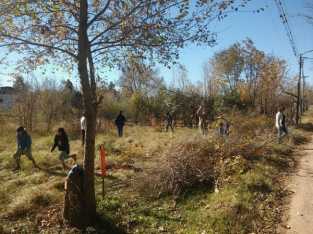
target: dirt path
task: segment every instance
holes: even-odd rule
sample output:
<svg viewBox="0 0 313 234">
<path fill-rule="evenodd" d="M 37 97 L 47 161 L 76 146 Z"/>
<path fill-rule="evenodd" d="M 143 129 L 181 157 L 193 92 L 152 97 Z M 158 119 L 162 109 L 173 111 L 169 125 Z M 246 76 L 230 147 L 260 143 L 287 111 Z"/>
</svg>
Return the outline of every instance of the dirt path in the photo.
<svg viewBox="0 0 313 234">
<path fill-rule="evenodd" d="M 302 151 L 300 151 L 301 157 L 299 161 L 298 168 L 292 177 L 289 185 L 288 189 L 292 191 L 293 195 L 292 194 L 288 214 L 288 218 L 285 224 L 285 230 L 279 233 L 294 234 L 313 234 L 313 137 L 310 143 L 304 146 Z"/>
</svg>

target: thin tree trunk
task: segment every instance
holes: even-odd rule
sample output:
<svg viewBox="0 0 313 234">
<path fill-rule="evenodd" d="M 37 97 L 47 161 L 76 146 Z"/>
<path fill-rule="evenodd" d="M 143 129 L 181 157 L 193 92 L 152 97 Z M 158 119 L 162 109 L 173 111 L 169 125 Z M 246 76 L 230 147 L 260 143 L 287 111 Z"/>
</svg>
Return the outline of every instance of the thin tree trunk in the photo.
<svg viewBox="0 0 313 234">
<path fill-rule="evenodd" d="M 97 113 L 96 100 L 96 87 L 92 80 L 90 79 L 90 75 L 88 71 L 88 57 L 89 45 L 87 32 L 88 10 L 88 4 L 87 0 L 80 0 L 80 19 L 79 26 L 78 65 L 78 69 L 82 92 L 83 96 L 84 106 L 86 113 L 86 121 L 87 125 L 86 134 L 86 142 L 85 142 L 83 167 L 84 171 L 83 188 L 83 195 L 84 205 L 81 220 L 85 226 L 92 225 L 94 222 L 96 215 L 96 205 L 94 177 L 95 144 L 96 128 L 96 117 Z M 71 216 L 68 221 L 71 223 Z M 73 222 L 78 219 L 73 218 Z M 72 223 L 74 225 L 76 223 Z"/>
</svg>

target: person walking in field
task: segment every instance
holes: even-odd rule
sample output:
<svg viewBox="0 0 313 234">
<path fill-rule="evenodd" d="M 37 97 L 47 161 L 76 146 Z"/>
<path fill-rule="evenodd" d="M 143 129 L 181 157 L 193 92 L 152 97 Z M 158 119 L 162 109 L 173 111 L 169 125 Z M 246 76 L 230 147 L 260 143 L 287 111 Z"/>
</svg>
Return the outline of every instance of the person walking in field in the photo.
<svg viewBox="0 0 313 234">
<path fill-rule="evenodd" d="M 225 126 L 223 122 L 220 122 L 219 125 L 218 130 L 218 134 L 220 137 L 224 137 L 226 135 L 225 132 Z"/>
<path fill-rule="evenodd" d="M 59 128 L 56 135 L 55 136 L 54 140 L 54 144 L 51 150 L 52 153 L 57 146 L 59 151 L 60 151 L 59 158 L 59 159 L 61 162 L 64 170 L 68 169 L 68 168 L 65 163 L 65 160 L 72 158 L 76 163 L 76 154 L 74 154 L 70 155 L 70 147 L 68 137 L 64 129 L 65 128 Z"/>
<path fill-rule="evenodd" d="M 229 136 L 230 130 L 230 125 L 228 121 L 224 119 L 221 119 L 223 120 L 219 122 L 218 127 L 218 135 L 221 137 L 225 137 Z"/>
<path fill-rule="evenodd" d="M 206 135 L 207 133 L 207 127 L 208 123 L 207 122 L 207 118 L 205 108 L 201 105 L 200 105 L 196 113 L 199 119 L 198 125 L 200 132 L 202 135 Z"/>
<path fill-rule="evenodd" d="M 165 122 L 166 120 L 166 132 L 168 132 L 168 129 L 171 128 L 171 131 L 174 132 L 173 119 L 172 114 L 171 116 L 170 112 L 167 112 Z"/>
<path fill-rule="evenodd" d="M 82 146 L 84 146 L 85 142 L 86 131 L 87 127 L 85 114 L 84 113 L 80 120 L 81 128 L 81 134 Z"/>
<path fill-rule="evenodd" d="M 288 134 L 288 131 L 286 125 L 286 117 L 284 113 L 285 108 L 283 107 L 281 107 L 276 114 L 275 127 L 276 125 L 277 133 L 278 143 L 281 143 L 282 138 Z"/>
<path fill-rule="evenodd" d="M 16 129 L 17 133 L 17 150 L 13 157 L 14 158 L 16 163 L 16 168 L 15 166 L 14 171 L 20 170 L 20 159 L 22 155 L 25 155 L 28 159 L 32 161 L 34 167 L 37 168 L 39 168 L 38 167 L 32 155 L 31 147 L 32 143 L 32 141 L 31 137 L 24 128 L 25 127 L 20 127 Z"/>
<path fill-rule="evenodd" d="M 124 116 L 122 111 L 121 110 L 115 121 L 115 124 L 117 128 L 118 132 L 118 136 L 121 137 L 123 136 L 123 130 L 126 120 L 125 116 Z"/>
</svg>

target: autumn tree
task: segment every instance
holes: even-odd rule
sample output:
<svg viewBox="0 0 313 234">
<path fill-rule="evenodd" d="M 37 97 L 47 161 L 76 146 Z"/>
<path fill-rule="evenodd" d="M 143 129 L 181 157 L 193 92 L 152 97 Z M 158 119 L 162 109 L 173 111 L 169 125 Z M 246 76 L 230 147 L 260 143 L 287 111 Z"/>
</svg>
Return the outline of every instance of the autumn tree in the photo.
<svg viewBox="0 0 313 234">
<path fill-rule="evenodd" d="M 33 129 L 33 124 L 36 112 L 35 113 L 38 96 L 38 88 L 36 84 L 37 83 L 35 78 L 31 76 L 30 80 L 26 80 L 26 79 L 19 75 L 18 75 L 13 78 L 13 87 L 16 91 L 17 95 L 15 100 L 15 104 L 14 109 L 15 113 L 18 118 L 19 124 L 25 127 L 30 131 L 34 130 Z"/>
<path fill-rule="evenodd" d="M 247 86 L 248 102 L 253 106 L 255 106 L 258 92 L 258 81 L 260 77 L 260 74 L 264 66 L 265 53 L 257 49 L 254 45 L 253 41 L 249 39 L 248 39 L 244 41 L 243 42 L 242 52 L 244 59 L 244 71 L 243 69 L 245 82 Z"/>
<path fill-rule="evenodd" d="M 14 3 L 10 0 L 3 0 L 0 4 L 0 46 L 19 53 L 19 58 L 25 63 L 29 61 L 27 65 L 34 68 L 47 63 L 52 63 L 75 68 L 79 77 L 87 122 L 86 140 L 83 163 L 84 171 L 84 199 L 85 203 L 84 216 L 81 220 L 87 225 L 93 223 L 96 213 L 96 205 L 94 177 L 95 142 L 97 109 L 100 99 L 97 95 L 97 73 L 102 67 L 115 66 L 130 52 L 145 59 L 152 59 L 166 65 L 177 58 L 180 49 L 190 43 L 195 43 L 209 45 L 215 43 L 215 35 L 210 30 L 209 26 L 211 22 L 224 14 L 248 2 L 250 0 L 225 1 L 227 0 L 205 1 L 169 0 L 165 1 L 155 0 L 121 0 L 117 1 L 107 0 L 61 0 L 36 1 L 22 0 Z"/>
<path fill-rule="evenodd" d="M 39 106 L 42 111 L 43 118 L 45 123 L 46 123 L 46 132 L 50 132 L 54 122 L 57 120 L 59 113 L 60 115 L 61 106 L 60 97 L 61 93 L 55 79 L 45 79 L 42 84 L 40 89 L 38 102 Z"/>
<path fill-rule="evenodd" d="M 286 74 L 287 70 L 286 63 L 285 61 L 275 57 L 271 56 L 266 56 L 265 64 L 261 72 L 259 82 L 259 95 L 258 101 L 261 108 L 261 113 L 272 115 L 274 114 L 278 106 L 278 98 L 280 94 L 281 86 L 283 84 L 283 80 L 286 78 Z"/>
<path fill-rule="evenodd" d="M 203 84 L 202 82 L 203 88 L 203 93 L 205 97 L 212 97 L 217 96 L 220 83 L 217 78 L 214 74 L 214 69 L 213 65 L 210 61 L 206 61 L 203 65 Z"/>
<path fill-rule="evenodd" d="M 175 66 L 173 70 L 173 77 L 172 81 L 171 86 L 172 89 L 176 89 L 178 90 L 185 91 L 191 86 L 191 82 L 188 77 L 188 71 L 184 65 L 180 64 L 176 66 Z"/>
<path fill-rule="evenodd" d="M 71 120 L 74 118 L 72 117 L 80 118 L 82 114 L 82 97 L 81 93 L 77 90 L 76 89 L 71 81 L 67 79 L 62 81 L 60 89 L 60 95 L 59 99 L 61 99 L 61 106 L 59 110 L 60 113 L 62 117 L 62 119 L 67 120 Z"/>
<path fill-rule="evenodd" d="M 162 79 L 158 75 L 156 70 L 150 65 L 145 63 L 142 59 L 130 56 L 128 56 L 127 60 L 122 64 L 121 69 L 121 74 L 119 78 L 119 86 L 121 87 L 122 91 L 126 96 L 130 96 L 136 93 L 147 94 L 156 89 L 162 84 Z"/>
<path fill-rule="evenodd" d="M 221 95 L 223 100 L 223 105 L 229 106 L 236 106 L 240 108 L 258 108 L 262 114 L 272 115 L 275 111 L 278 105 L 279 99 L 281 96 L 286 94 L 286 92 L 282 92 L 285 81 L 288 78 L 286 61 L 283 60 L 271 55 L 266 54 L 255 47 L 253 42 L 249 39 L 247 39 L 239 43 L 236 43 L 228 48 L 215 54 L 211 61 L 206 65 L 204 74 L 208 91 L 213 88 L 217 89 L 215 92 L 215 96 Z"/>
<path fill-rule="evenodd" d="M 244 66 L 244 59 L 242 55 L 241 45 L 238 42 L 229 48 L 220 52 L 215 54 L 211 62 L 214 68 L 214 75 L 219 78 L 220 86 L 222 88 L 224 93 L 231 93 L 235 92 L 240 81 L 242 73 Z"/>
</svg>

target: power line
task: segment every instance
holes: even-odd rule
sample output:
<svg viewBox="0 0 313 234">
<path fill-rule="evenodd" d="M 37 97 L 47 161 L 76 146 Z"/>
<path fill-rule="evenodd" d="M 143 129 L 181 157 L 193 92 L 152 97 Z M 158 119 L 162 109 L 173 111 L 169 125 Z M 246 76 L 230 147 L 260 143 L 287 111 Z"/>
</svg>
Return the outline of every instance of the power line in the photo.
<svg viewBox="0 0 313 234">
<path fill-rule="evenodd" d="M 281 0 L 274 0 L 278 9 L 280 16 L 281 19 L 286 31 L 291 47 L 295 56 L 298 58 L 298 52 L 294 38 L 290 25 L 288 21 L 288 18 L 286 12 L 284 8 L 284 6 Z"/>
</svg>

